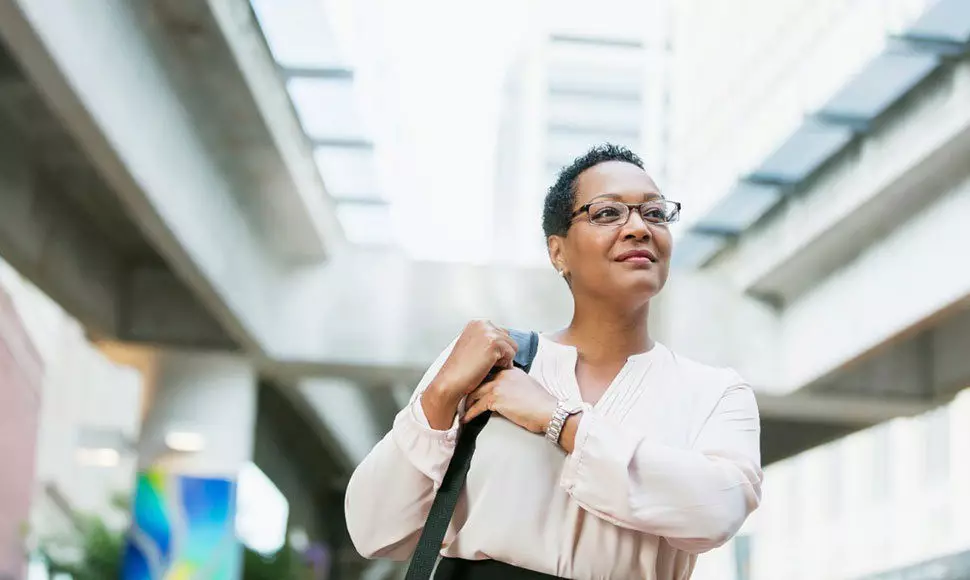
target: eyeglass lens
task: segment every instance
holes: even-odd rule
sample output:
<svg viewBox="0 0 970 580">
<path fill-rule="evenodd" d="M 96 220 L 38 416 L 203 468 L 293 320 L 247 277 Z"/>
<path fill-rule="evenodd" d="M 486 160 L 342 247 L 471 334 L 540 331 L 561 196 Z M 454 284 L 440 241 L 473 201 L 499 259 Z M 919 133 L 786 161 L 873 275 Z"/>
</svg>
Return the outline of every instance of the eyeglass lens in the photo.
<svg viewBox="0 0 970 580">
<path fill-rule="evenodd" d="M 588 210 L 589 218 L 592 223 L 598 225 L 610 225 L 618 223 L 623 223 L 628 219 L 631 208 L 623 203 L 612 201 L 604 201 L 591 204 Z M 643 220 L 648 223 L 663 224 L 674 221 L 677 216 L 677 208 L 675 203 L 665 200 L 651 201 L 638 206 Z"/>
</svg>

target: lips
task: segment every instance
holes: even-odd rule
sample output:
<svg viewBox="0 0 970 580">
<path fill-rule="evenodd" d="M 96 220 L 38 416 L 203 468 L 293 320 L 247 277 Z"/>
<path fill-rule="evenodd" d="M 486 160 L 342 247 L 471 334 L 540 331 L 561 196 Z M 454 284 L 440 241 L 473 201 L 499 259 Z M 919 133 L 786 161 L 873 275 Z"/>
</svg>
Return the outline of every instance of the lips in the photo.
<svg viewBox="0 0 970 580">
<path fill-rule="evenodd" d="M 652 263 L 657 262 L 657 258 L 653 252 L 645 249 L 639 249 L 635 250 L 631 250 L 623 253 L 615 259 L 620 262 L 635 261 L 642 262 L 647 261 Z"/>
</svg>

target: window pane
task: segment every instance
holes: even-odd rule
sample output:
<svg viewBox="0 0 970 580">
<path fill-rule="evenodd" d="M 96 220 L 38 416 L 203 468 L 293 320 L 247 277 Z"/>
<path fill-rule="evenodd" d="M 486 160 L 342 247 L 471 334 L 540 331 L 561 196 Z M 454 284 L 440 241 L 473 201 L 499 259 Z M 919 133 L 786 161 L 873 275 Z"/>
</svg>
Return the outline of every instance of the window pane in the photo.
<svg viewBox="0 0 970 580">
<path fill-rule="evenodd" d="M 943 407 L 928 414 L 924 419 L 924 426 L 926 431 L 925 442 L 926 479 L 928 483 L 941 483 L 949 477 L 950 467 L 950 438 L 949 407 Z"/>
<path fill-rule="evenodd" d="M 359 148 L 350 147 L 317 147 L 314 152 L 315 159 L 328 192 L 335 199 L 380 199 L 374 151 L 368 147 Z"/>
<path fill-rule="evenodd" d="M 839 519 L 844 509 L 844 499 L 845 495 L 844 490 L 844 445 L 840 442 L 836 442 L 829 445 L 828 454 L 829 454 L 828 479 L 828 506 L 829 514 L 832 519 Z"/>
<path fill-rule="evenodd" d="M 578 95 L 549 95 L 549 124 L 558 127 L 576 127 L 607 132 L 630 133 L 637 133 L 640 129 L 642 106 L 640 100 L 617 100 Z"/>
<path fill-rule="evenodd" d="M 365 133 L 362 121 L 357 108 L 352 82 L 346 79 L 294 78 L 288 82 L 287 87 L 305 131 L 313 139 L 365 140 Z"/>
<path fill-rule="evenodd" d="M 327 19 L 323 4 L 320 0 L 252 0 L 251 5 L 275 60 L 283 67 L 316 67 L 341 66 L 343 62 Z"/>
<path fill-rule="evenodd" d="M 873 439 L 873 471 L 872 475 L 874 499 L 881 500 L 886 498 L 890 495 L 892 482 L 890 461 L 891 449 L 891 433 L 887 424 L 875 428 L 872 433 Z"/>
<path fill-rule="evenodd" d="M 353 243 L 369 245 L 389 245 L 395 242 L 395 238 L 390 210 L 387 205 L 380 204 L 352 203 L 345 202 L 337 205 L 337 213 L 348 240 Z"/>
</svg>

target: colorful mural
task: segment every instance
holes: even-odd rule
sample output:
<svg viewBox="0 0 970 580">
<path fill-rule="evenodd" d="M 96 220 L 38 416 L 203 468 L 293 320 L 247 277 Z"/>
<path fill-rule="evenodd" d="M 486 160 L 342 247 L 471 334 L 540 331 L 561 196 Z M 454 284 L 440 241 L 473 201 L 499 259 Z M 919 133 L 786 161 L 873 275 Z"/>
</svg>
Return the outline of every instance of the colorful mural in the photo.
<svg viewBox="0 0 970 580">
<path fill-rule="evenodd" d="M 235 580 L 240 577 L 239 570 L 241 563 L 240 548 L 235 536 L 235 482 L 227 479 L 205 478 L 169 474 L 156 470 L 149 470 L 138 475 L 132 514 L 132 526 L 129 534 L 123 566 L 122 580 Z"/>
</svg>

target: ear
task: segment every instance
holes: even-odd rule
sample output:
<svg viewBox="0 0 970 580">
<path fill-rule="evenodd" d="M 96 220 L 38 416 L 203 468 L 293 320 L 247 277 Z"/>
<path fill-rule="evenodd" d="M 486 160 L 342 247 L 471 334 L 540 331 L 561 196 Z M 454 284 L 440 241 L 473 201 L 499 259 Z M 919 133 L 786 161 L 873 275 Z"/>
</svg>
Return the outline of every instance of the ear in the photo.
<svg viewBox="0 0 970 580">
<path fill-rule="evenodd" d="M 567 269 L 567 264 L 565 248 L 565 238 L 557 235 L 552 235 L 547 238 L 547 248 L 551 263 L 555 270 L 560 273 Z"/>
</svg>

